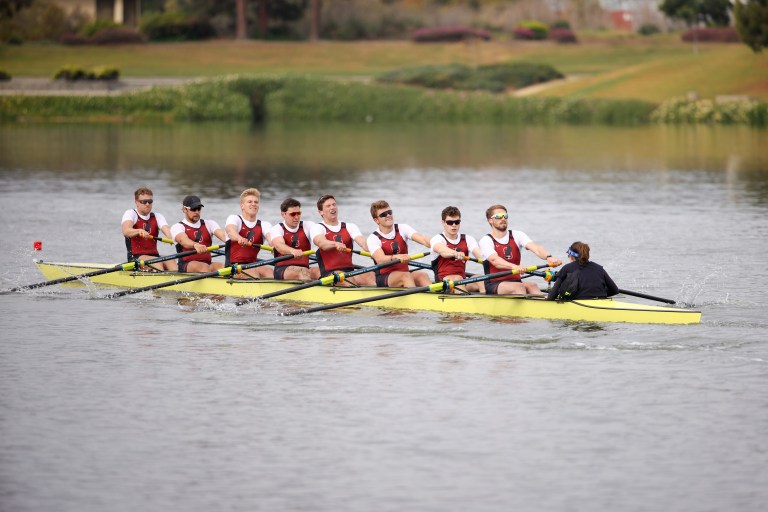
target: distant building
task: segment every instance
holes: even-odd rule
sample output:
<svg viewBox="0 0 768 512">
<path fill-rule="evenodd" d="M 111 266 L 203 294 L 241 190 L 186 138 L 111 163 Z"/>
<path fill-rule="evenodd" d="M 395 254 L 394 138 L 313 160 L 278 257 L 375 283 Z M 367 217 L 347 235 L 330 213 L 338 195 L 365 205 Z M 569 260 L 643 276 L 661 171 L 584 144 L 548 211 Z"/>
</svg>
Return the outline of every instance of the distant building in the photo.
<svg viewBox="0 0 768 512">
<path fill-rule="evenodd" d="M 141 11 L 141 0 L 52 0 L 67 12 L 78 10 L 83 13 L 96 20 L 109 20 L 129 26 L 134 27 L 138 26 L 139 19 Z"/>
<path fill-rule="evenodd" d="M 634 31 L 635 27 L 632 13 L 624 10 L 614 10 L 609 12 L 609 16 L 613 30 Z"/>
</svg>

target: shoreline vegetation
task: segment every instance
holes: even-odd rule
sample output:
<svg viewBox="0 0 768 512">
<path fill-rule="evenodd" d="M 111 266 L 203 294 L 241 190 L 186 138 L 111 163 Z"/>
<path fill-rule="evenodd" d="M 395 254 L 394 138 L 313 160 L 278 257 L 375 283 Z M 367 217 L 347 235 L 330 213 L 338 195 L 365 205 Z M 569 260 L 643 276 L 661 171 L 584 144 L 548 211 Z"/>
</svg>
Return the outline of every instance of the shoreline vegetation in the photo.
<svg viewBox="0 0 768 512">
<path fill-rule="evenodd" d="M 580 34 L 578 44 L 562 45 L 550 42 L 506 41 L 419 44 L 403 41 L 385 41 L 300 43 L 217 40 L 202 42 L 70 47 L 54 44 L 0 45 L 2 68 L 14 77 L 50 77 L 64 65 L 88 69 L 103 65 L 116 70 L 125 81 L 160 76 L 166 81 L 194 78 L 192 82 L 118 94 L 52 95 L 17 95 L 7 90 L 0 97 L 0 122 L 99 121 L 125 122 L 240 121 L 432 122 L 637 125 L 651 123 L 711 123 L 768 126 L 768 55 L 755 55 L 743 45 L 699 43 L 696 47 L 680 41 L 677 34 L 660 35 Z M 523 96 L 499 86 L 494 92 L 463 90 L 457 84 L 438 89 L 380 81 L 388 75 L 412 68 L 440 66 L 459 76 L 468 69 L 490 69 L 521 63 L 549 66 L 572 80 L 551 81 Z"/>
<path fill-rule="evenodd" d="M 380 122 L 434 122 L 477 123 L 641 125 L 651 123 L 680 123 L 743 124 L 758 127 L 768 127 L 768 102 L 737 98 L 723 101 L 675 98 L 660 104 L 639 100 L 556 97 L 521 97 L 483 92 L 447 91 L 408 86 L 295 76 L 229 75 L 175 86 L 162 87 L 110 96 L 36 96 L 16 95 L 0 96 L 0 122 L 46 122 L 50 121 L 113 122 L 237 121 L 266 122 L 310 121 L 363 123 Z"/>
</svg>

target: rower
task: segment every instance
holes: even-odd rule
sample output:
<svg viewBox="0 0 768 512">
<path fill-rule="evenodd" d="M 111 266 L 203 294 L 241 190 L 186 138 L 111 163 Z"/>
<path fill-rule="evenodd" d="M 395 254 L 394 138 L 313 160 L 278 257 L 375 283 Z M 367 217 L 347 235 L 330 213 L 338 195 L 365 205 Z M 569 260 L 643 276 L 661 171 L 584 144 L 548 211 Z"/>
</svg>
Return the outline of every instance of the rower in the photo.
<svg viewBox="0 0 768 512">
<path fill-rule="evenodd" d="M 126 210 L 122 218 L 121 227 L 126 243 L 128 261 L 144 261 L 158 257 L 157 239 L 161 231 L 167 238 L 171 239 L 171 232 L 165 217 L 161 214 L 153 211 L 153 193 L 148 187 L 140 187 L 134 193 L 135 208 Z M 174 259 L 149 265 L 154 269 L 159 270 L 176 271 L 177 265 Z"/>
<path fill-rule="evenodd" d="M 477 242 L 471 235 L 459 234 L 461 221 L 461 213 L 458 207 L 448 206 L 442 210 L 441 215 L 443 229 L 442 233 L 435 235 L 430 242 L 432 257 L 432 267 L 435 274 L 435 281 L 447 280 L 456 281 L 466 278 L 466 258 L 470 255 L 478 260 L 482 260 L 482 255 Z M 470 283 L 458 290 L 484 293 L 484 284 L 482 280 L 474 283 Z"/>
<path fill-rule="evenodd" d="M 260 191 L 255 188 L 247 188 L 240 195 L 240 215 L 233 214 L 226 219 L 225 230 L 229 240 L 226 247 L 226 254 L 225 266 L 229 266 L 234 263 L 253 263 L 257 261 L 261 245 L 269 243 L 270 239 L 269 233 L 272 227 L 270 223 L 257 218 L 260 206 Z M 234 274 L 233 278 L 273 278 L 273 269 L 265 265 L 245 270 L 241 273 Z"/>
<path fill-rule="evenodd" d="M 178 269 L 182 272 L 209 272 L 221 269 L 225 266 L 219 262 L 212 262 L 212 257 L 207 248 L 212 245 L 213 235 L 225 243 L 227 234 L 213 219 L 203 220 L 201 216 L 201 211 L 204 206 L 198 196 L 190 195 L 184 198 L 182 209 L 184 217 L 181 221 L 171 226 L 171 235 L 176 244 L 177 253 L 194 249 L 198 253 L 178 259 Z"/>
<path fill-rule="evenodd" d="M 428 248 L 430 243 L 426 236 L 418 232 L 408 224 L 398 224 L 394 222 L 393 211 L 387 201 L 379 200 L 371 204 L 370 211 L 372 217 L 378 228 L 367 239 L 369 251 L 377 264 L 400 259 L 400 263 L 377 271 L 376 276 L 376 284 L 380 287 L 421 287 L 429 285 L 431 281 L 428 274 L 422 271 L 409 272 L 409 259 L 407 240 L 412 240 Z"/>
<path fill-rule="evenodd" d="M 302 221 L 301 203 L 293 198 L 287 198 L 281 203 L 280 210 L 283 222 L 274 225 L 271 231 L 271 243 L 279 255 L 292 255 L 293 258 L 277 263 L 274 270 L 274 279 L 281 280 L 295 280 L 308 281 L 320 278 L 320 272 L 316 267 L 310 268 L 308 255 L 303 253 L 311 249 L 311 238 L 310 231 L 314 224 L 310 221 Z"/>
<path fill-rule="evenodd" d="M 521 260 L 521 249 L 525 248 L 547 262 L 552 268 L 562 264 L 561 260 L 555 258 L 542 246 L 533 242 L 526 233 L 516 230 L 508 230 L 508 213 L 505 206 L 497 204 L 486 209 L 486 219 L 492 231 L 479 239 L 479 246 L 483 257 L 485 274 L 497 273 L 506 270 L 518 270 L 524 272 L 526 268 L 520 264 Z M 519 294 L 542 295 L 537 283 L 529 282 L 522 282 L 520 274 L 514 275 L 510 275 L 490 280 L 485 286 L 486 294 L 493 295 Z"/>
</svg>

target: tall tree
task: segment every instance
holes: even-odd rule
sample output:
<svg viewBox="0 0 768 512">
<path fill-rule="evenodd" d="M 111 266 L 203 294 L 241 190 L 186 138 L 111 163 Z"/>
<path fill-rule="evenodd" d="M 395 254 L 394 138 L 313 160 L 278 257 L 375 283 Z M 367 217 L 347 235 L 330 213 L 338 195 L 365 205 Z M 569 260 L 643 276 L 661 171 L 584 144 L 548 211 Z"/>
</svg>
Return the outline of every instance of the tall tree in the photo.
<svg viewBox="0 0 768 512">
<path fill-rule="evenodd" d="M 320 28 L 320 16 L 322 4 L 321 0 L 310 0 L 310 15 L 309 38 L 310 41 L 315 41 L 319 40 Z"/>
<path fill-rule="evenodd" d="M 758 53 L 764 48 L 768 48 L 768 0 L 746 0 L 743 4 L 741 0 L 736 0 L 734 8 L 734 15 L 736 27 L 743 42 L 753 50 L 753 52 Z"/>
<path fill-rule="evenodd" d="M 236 39 L 247 39 L 247 30 L 246 7 L 246 0 L 236 0 Z"/>
<path fill-rule="evenodd" d="M 730 22 L 729 12 L 731 8 L 731 0 L 663 0 L 659 5 L 659 9 L 670 18 L 683 20 L 687 25 L 692 26 L 702 22 L 709 26 L 728 26 Z"/>
</svg>

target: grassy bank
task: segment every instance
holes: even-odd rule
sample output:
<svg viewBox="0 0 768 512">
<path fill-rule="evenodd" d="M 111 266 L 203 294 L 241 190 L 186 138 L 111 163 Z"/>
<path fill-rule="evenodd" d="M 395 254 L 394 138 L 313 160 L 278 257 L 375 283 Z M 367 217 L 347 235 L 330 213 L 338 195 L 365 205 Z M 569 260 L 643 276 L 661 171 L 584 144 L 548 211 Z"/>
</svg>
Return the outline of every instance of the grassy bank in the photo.
<svg viewBox="0 0 768 512">
<path fill-rule="evenodd" d="M 322 79 L 255 75 L 217 78 L 185 85 L 114 96 L 37 96 L 0 96 L 0 121 L 75 120 L 158 120 L 169 121 L 238 120 L 376 122 L 463 122 L 540 124 L 547 123 L 631 125 L 653 122 L 697 122 L 737 123 L 768 126 L 768 103 L 732 102 L 725 104 L 679 101 L 659 107 L 655 103 L 636 100 L 611 100 L 596 98 L 516 98 L 507 95 L 429 90 L 413 87 Z"/>
<path fill-rule="evenodd" d="M 27 44 L 19 46 L 0 46 L 0 67 L 15 76 L 50 77 L 58 69 L 67 64 L 85 68 L 104 65 L 118 68 L 124 77 L 211 77 L 234 73 L 300 74 L 304 76 L 331 77 L 375 76 L 397 68 L 435 64 L 461 64 L 471 66 L 511 61 L 546 63 L 575 79 L 538 92 L 538 96 L 574 98 L 634 99 L 658 103 L 694 90 L 703 98 L 713 98 L 719 95 L 746 95 L 768 101 L 768 54 L 754 55 L 746 46 L 738 44 L 700 44 L 696 54 L 690 44 L 681 42 L 677 35 L 607 37 L 591 38 L 586 34 L 577 45 L 560 45 L 549 42 L 492 41 L 488 42 L 417 44 L 406 41 L 322 42 L 314 44 L 295 42 L 223 41 L 157 44 L 109 47 L 87 46 L 72 47 L 50 44 Z"/>
</svg>

